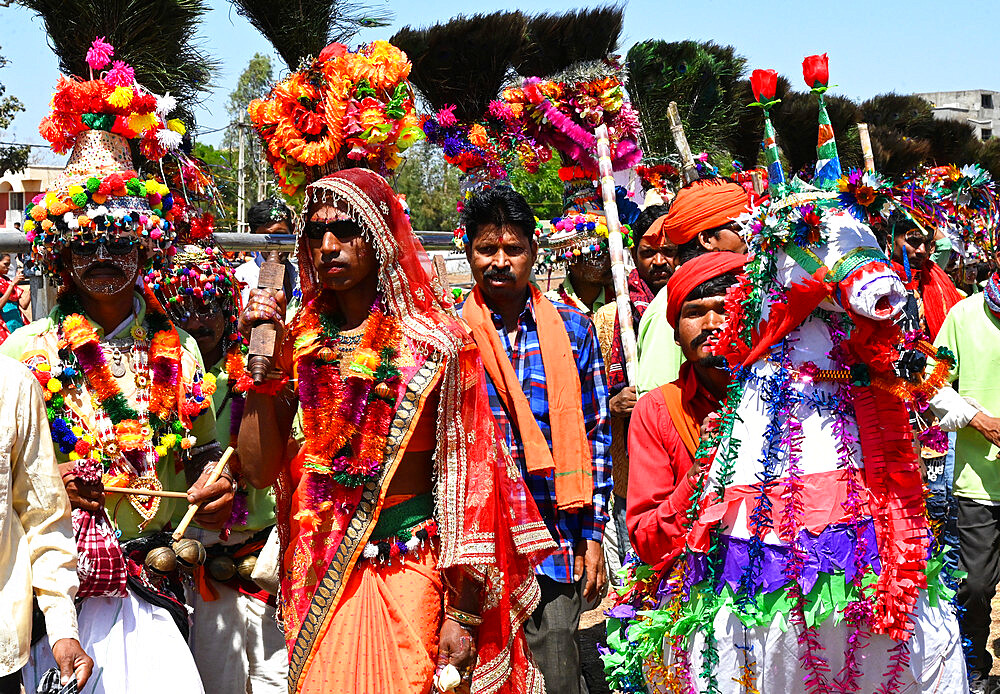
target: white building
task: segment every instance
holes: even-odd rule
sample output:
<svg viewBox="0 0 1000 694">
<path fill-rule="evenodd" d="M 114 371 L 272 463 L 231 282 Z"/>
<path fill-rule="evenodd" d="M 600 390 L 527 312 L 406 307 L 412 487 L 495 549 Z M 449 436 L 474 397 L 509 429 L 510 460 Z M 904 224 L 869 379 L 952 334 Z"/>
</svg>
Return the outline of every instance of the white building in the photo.
<svg viewBox="0 0 1000 694">
<path fill-rule="evenodd" d="M 983 141 L 1000 135 L 1000 92 L 987 90 L 966 90 L 960 91 L 937 92 L 916 94 L 931 103 L 935 118 L 956 120 L 969 123 L 973 128 L 977 137 Z"/>
<path fill-rule="evenodd" d="M 42 166 L 30 165 L 20 173 L 9 173 L 0 178 L 0 230 L 9 231 L 14 230 L 14 223 L 22 223 L 25 206 L 36 194 L 50 189 L 53 179 L 63 170 L 64 166 Z"/>
</svg>

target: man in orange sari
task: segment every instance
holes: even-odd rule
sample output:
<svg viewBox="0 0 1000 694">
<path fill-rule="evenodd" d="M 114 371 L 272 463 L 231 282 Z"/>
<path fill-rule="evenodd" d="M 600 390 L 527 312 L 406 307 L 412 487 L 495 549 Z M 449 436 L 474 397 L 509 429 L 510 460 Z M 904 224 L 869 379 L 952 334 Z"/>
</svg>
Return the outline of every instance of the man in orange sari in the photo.
<svg viewBox="0 0 1000 694">
<path fill-rule="evenodd" d="M 264 320 L 285 332 L 274 378 L 249 393 L 238 441 L 244 473 L 257 488 L 277 483 L 278 525 L 282 540 L 281 606 L 290 658 L 289 677 L 292 694 L 321 692 L 427 694 L 437 673 L 440 690 L 460 683 L 441 681 L 459 671 L 473 692 L 541 692 L 542 680 L 528 652 L 521 626 L 538 602 L 540 592 L 531 567 L 553 544 L 497 431 L 489 407 L 478 350 L 431 283 L 428 257 L 413 234 L 401 203 L 383 178 L 370 171 L 352 168 L 320 179 L 306 188 L 306 220 L 299 236 L 299 266 L 304 305 L 289 326 L 283 326 L 285 296 L 254 289 L 240 323 L 244 332 Z"/>
<path fill-rule="evenodd" d="M 667 317 L 685 357 L 678 379 L 642 396 L 633 411 L 629 431 L 630 484 L 628 490 L 626 521 L 632 545 L 641 560 L 658 570 L 668 568 L 683 549 L 686 536 L 685 520 L 700 469 L 695 460 L 703 423 L 710 414 L 718 409 L 725 396 L 729 378 L 723 358 L 709 352 L 714 335 L 725 322 L 725 295 L 746 261 L 746 256 L 728 252 L 702 254 L 681 266 L 669 280 L 666 290 L 670 295 Z"/>
</svg>

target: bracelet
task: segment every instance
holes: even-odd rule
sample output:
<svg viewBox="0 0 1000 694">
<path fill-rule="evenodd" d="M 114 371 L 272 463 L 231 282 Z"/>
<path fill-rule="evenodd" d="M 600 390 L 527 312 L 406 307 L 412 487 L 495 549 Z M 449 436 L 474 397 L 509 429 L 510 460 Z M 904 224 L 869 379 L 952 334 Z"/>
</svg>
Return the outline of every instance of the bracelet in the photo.
<svg viewBox="0 0 1000 694">
<path fill-rule="evenodd" d="M 481 616 L 462 611 L 448 605 L 445 609 L 445 613 L 448 618 L 463 626 L 479 627 L 484 621 Z"/>
</svg>

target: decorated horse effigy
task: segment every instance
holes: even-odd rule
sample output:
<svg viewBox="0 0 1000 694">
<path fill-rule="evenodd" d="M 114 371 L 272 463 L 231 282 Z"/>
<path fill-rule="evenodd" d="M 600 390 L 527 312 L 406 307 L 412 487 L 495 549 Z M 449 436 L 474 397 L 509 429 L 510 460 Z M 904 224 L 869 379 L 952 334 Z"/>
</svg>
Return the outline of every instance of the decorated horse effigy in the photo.
<svg viewBox="0 0 1000 694">
<path fill-rule="evenodd" d="M 727 296 L 727 324 L 717 336 L 715 351 L 727 359 L 732 375 L 726 401 L 696 454 L 703 471 L 692 495 L 684 551 L 674 565 L 655 569 L 633 562 L 617 606 L 610 613 L 606 667 L 613 689 L 626 692 L 967 692 L 964 660 L 953 598 L 954 579 L 943 575 L 940 551 L 926 515 L 923 481 L 908 412 L 921 407 L 944 383 L 954 358 L 903 332 L 896 321 L 905 301 L 905 291 L 869 226 L 893 206 L 888 184 L 872 171 L 842 173 L 823 97 L 828 85 L 824 55 L 804 62 L 806 81 L 819 98 L 819 140 L 813 181 L 785 180 L 768 114 L 774 103 L 772 71 L 756 71 L 751 79 L 758 104 L 764 109 L 769 198 L 746 223 L 751 258 L 741 279 Z M 929 364 L 915 375 L 898 368 L 909 354 Z"/>
</svg>

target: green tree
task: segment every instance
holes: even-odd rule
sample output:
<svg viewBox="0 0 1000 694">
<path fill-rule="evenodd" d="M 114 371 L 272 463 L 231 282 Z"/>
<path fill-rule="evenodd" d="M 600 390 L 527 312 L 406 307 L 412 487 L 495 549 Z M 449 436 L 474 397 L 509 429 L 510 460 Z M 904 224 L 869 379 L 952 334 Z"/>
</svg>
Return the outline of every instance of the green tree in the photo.
<svg viewBox="0 0 1000 694">
<path fill-rule="evenodd" d="M 422 140 L 407 150 L 407 159 L 397 168 L 393 182 L 396 193 L 405 194 L 410 213 L 412 227 L 416 230 L 427 231 L 453 231 L 458 223 L 457 203 L 460 190 L 460 173 L 458 169 L 448 164 L 438 148 Z"/>
<path fill-rule="evenodd" d="M 229 151 L 218 149 L 206 143 L 196 142 L 193 147 L 192 155 L 205 163 L 214 180 L 219 193 L 221 210 L 216 219 L 216 228 L 220 231 L 237 231 L 235 215 L 237 208 L 237 179 L 233 176 L 236 169 L 236 163 L 230 155 Z"/>
<path fill-rule="evenodd" d="M 231 182 L 232 196 L 226 203 L 234 216 L 238 209 L 237 202 L 239 170 L 239 117 L 244 114 L 244 153 L 245 203 L 247 209 L 260 198 L 270 193 L 271 169 L 264 159 L 263 147 L 259 137 L 250 125 L 247 109 L 252 100 L 266 96 L 274 82 L 273 66 L 270 57 L 257 53 L 250 60 L 238 79 L 234 90 L 230 93 L 226 108 L 231 121 L 222 140 L 222 149 L 215 151 L 219 159 L 218 175 Z M 262 189 L 264 195 L 258 195 Z"/>
<path fill-rule="evenodd" d="M 549 161 L 542 164 L 537 172 L 533 174 L 526 171 L 520 165 L 511 172 L 511 186 L 523 196 L 531 207 L 537 218 L 547 220 L 559 216 L 562 212 L 562 205 L 563 183 L 558 174 L 560 163 L 558 156 L 553 156 Z"/>
<path fill-rule="evenodd" d="M 0 146 L 0 175 L 23 170 L 28 164 L 30 148 L 26 146 L 10 145 Z M 0 131 L 4 130 L 10 126 L 17 113 L 25 110 L 24 105 L 14 96 L 4 96 L 5 87 L 0 83 Z M 6 59 L 0 57 L 0 67 L 4 67 L 7 63 Z"/>
</svg>

